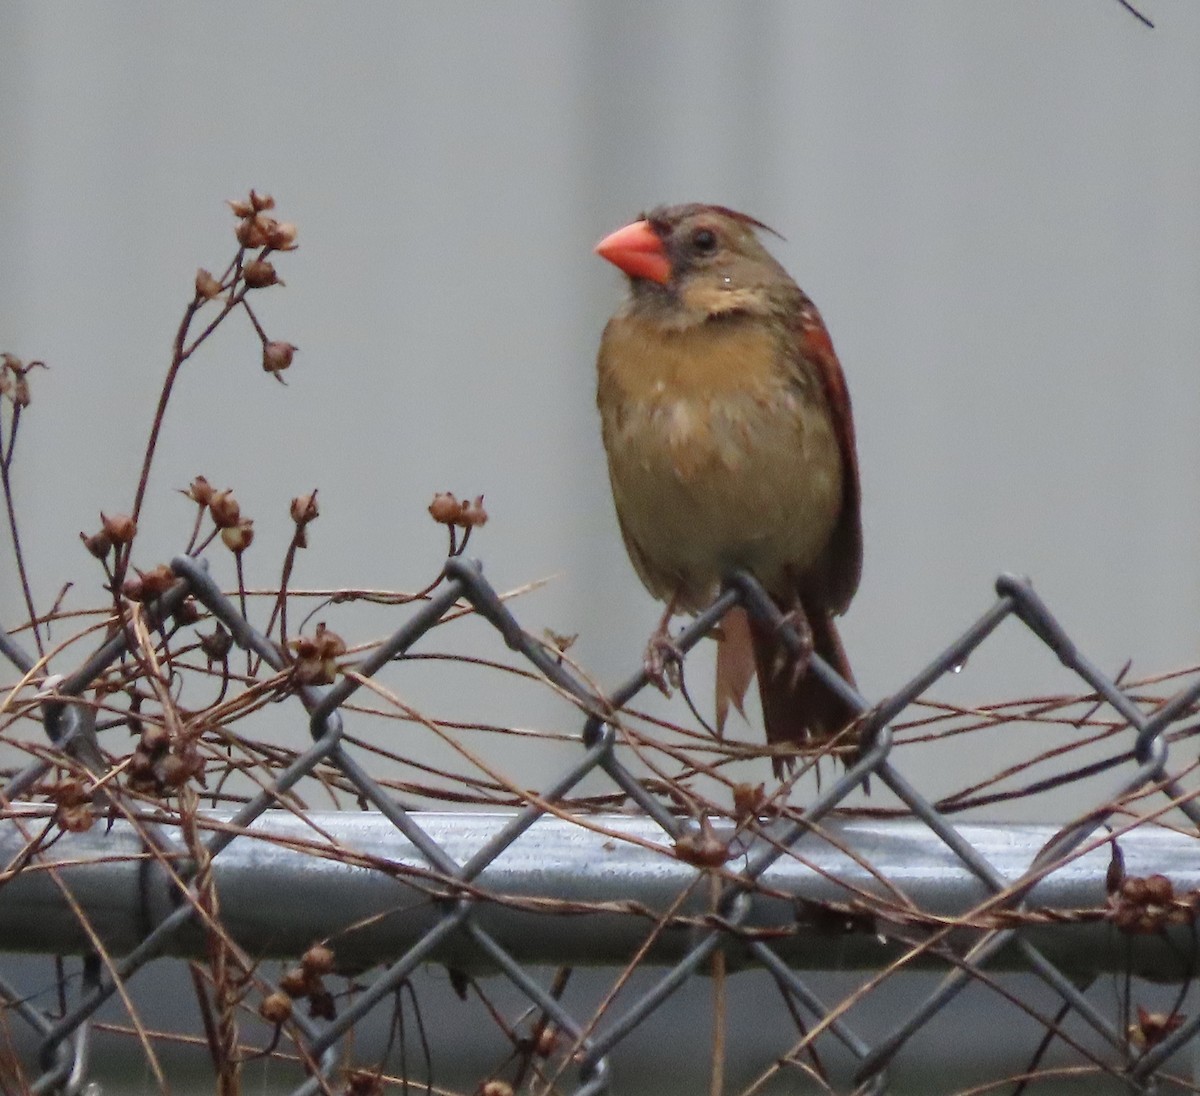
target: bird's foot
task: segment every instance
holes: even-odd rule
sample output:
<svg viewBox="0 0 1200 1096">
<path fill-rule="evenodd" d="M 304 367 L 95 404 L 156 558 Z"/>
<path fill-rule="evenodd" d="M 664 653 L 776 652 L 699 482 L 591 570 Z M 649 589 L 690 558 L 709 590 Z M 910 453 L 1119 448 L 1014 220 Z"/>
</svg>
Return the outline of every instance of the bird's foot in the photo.
<svg viewBox="0 0 1200 1096">
<path fill-rule="evenodd" d="M 782 643 L 779 644 L 772 674 L 777 677 L 787 669 L 790 674 L 790 688 L 794 690 L 799 681 L 807 674 L 814 649 L 814 643 L 812 629 L 804 610 L 799 604 L 784 614 L 777 627 L 779 633 L 786 627 L 794 629 L 800 641 L 800 648 L 798 652 L 793 652 L 790 647 Z"/>
<path fill-rule="evenodd" d="M 662 626 L 651 635 L 644 652 L 643 667 L 648 679 L 652 683 L 668 698 L 674 689 L 679 687 L 683 653 L 679 646 L 675 643 L 666 627 Z"/>
</svg>

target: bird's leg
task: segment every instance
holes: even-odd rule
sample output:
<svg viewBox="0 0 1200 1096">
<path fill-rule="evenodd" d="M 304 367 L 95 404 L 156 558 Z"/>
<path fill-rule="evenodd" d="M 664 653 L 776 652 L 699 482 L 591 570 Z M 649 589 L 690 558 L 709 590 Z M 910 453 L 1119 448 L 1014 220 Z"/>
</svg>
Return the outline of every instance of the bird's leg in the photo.
<svg viewBox="0 0 1200 1096">
<path fill-rule="evenodd" d="M 669 601 L 656 628 L 649 638 L 644 654 L 643 665 L 648 679 L 666 696 L 670 696 L 672 689 L 679 686 L 683 654 L 670 635 L 669 626 L 675 611 L 679 596 L 678 591 Z"/>
<path fill-rule="evenodd" d="M 798 596 L 792 606 L 783 616 L 777 627 L 777 632 L 789 626 L 795 630 L 800 642 L 800 651 L 794 654 L 782 641 L 779 645 L 772 673 L 777 676 L 790 666 L 790 686 L 793 691 L 801 678 L 807 673 L 814 649 L 813 633 L 807 615 Z"/>
</svg>

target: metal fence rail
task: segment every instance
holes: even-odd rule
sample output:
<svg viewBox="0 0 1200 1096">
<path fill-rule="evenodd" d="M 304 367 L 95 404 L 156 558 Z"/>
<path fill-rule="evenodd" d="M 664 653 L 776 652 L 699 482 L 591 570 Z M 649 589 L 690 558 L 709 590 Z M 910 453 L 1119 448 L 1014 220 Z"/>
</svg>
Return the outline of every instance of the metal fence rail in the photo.
<svg viewBox="0 0 1200 1096">
<path fill-rule="evenodd" d="M 80 698 L 127 656 L 153 661 L 144 641 L 190 596 L 228 629 L 236 643 L 282 673 L 290 664 L 274 643 L 253 629 L 196 558 L 174 559 L 175 587 L 144 612 L 141 631 L 125 627 L 51 691 L 33 697 L 38 667 L 9 636 L 2 651 L 26 677 L 25 707 L 39 706 L 53 749 L 12 776 L 3 794 L 9 810 L 0 832 L 0 931 L 9 948 L 99 952 L 73 1003 L 54 1016 L 31 1006 L 18 987 L 0 981 L 0 997 L 41 1042 L 41 1071 L 32 1091 L 77 1091 L 85 1076 L 87 1020 L 155 956 L 211 954 L 212 933 L 254 955 L 292 953 L 380 910 L 380 885 L 421 912 L 398 928 L 383 921 L 338 960 L 384 962 L 332 1015 L 287 1018 L 288 1031 L 312 1067 L 293 1092 L 346 1091 L 340 1071 L 342 1038 L 375 1009 L 390 1007 L 397 989 L 422 962 L 448 961 L 500 971 L 567 1042 L 563 1060 L 579 1096 L 611 1090 L 610 1052 L 694 975 L 749 964 L 767 969 L 792 1008 L 809 1018 L 772 1068 L 794 1065 L 829 1039 L 848 1049 L 858 1063 L 855 1076 L 821 1081 L 828 1088 L 885 1091 L 888 1068 L 914 1033 L 940 1015 L 966 986 L 1007 968 L 1034 972 L 1059 998 L 1062 1012 L 1046 1029 L 1062 1038 L 1062 1016 L 1076 1016 L 1105 1050 L 1080 1050 L 1084 1062 L 1130 1091 L 1151 1092 L 1167 1059 L 1200 1031 L 1200 1016 L 1178 1017 L 1132 1041 L 1127 1025 L 1079 987 L 1102 970 L 1122 970 L 1183 982 L 1196 971 L 1193 922 L 1200 902 L 1199 808 L 1183 774 L 1168 764 L 1170 743 L 1191 733 L 1200 681 L 1153 705 L 1125 690 L 1080 653 L 1027 582 L 1002 576 L 993 607 L 907 684 L 872 707 L 816 657 L 809 669 L 863 712 L 857 755 L 804 806 L 760 823 L 749 810 L 732 823 L 688 816 L 668 790 L 644 778 L 619 751 L 623 707 L 648 684 L 641 672 L 609 696 L 599 694 L 546 644 L 526 633 L 475 563 L 452 557 L 440 584 L 389 638 L 329 686 L 293 683 L 286 693 L 304 706 L 312 741 L 233 812 L 203 813 L 125 795 L 118 773 L 99 792 L 112 824 L 64 837 L 62 803 L 35 808 L 64 751 L 94 777 L 104 777 L 92 706 Z M 493 626 L 507 645 L 584 711 L 580 751 L 554 778 L 509 815 L 450 817 L 413 811 L 372 775 L 370 759 L 349 739 L 353 705 L 376 675 L 464 603 Z M 1060 830 L 957 825 L 910 781 L 894 753 L 893 722 L 918 696 L 961 664 L 1009 617 L 1020 621 L 1126 726 L 1121 746 L 1093 768 L 1111 782 L 1090 812 Z M 881 970 L 864 992 L 898 970 L 925 966 L 946 971 L 936 991 L 881 1039 L 856 1031 L 843 1003 L 824 1003 L 801 972 L 820 967 L 820 939 L 841 935 L 854 962 Z M 661 966 L 654 984 L 620 1012 L 573 1016 L 535 963 L 636 962 Z M 800 640 L 752 577 L 737 573 L 717 602 L 685 630 L 678 644 L 686 653 L 738 603 L 800 651 Z M 287 794 L 302 779 L 331 773 L 374 813 L 333 817 L 298 810 Z M 635 819 L 570 813 L 559 805 L 585 777 L 602 772 L 639 812 Z M 866 780 L 891 791 L 910 816 L 903 822 L 845 822 L 830 815 Z M 295 876 L 269 941 L 261 931 L 262 892 L 248 903 L 247 888 L 280 872 Z M 547 932 L 540 899 L 578 915 Z M 342 898 L 308 907 L 292 898 L 300 886 Z M 1149 824 L 1169 811 L 1185 820 L 1172 831 Z M 314 922 L 306 907 L 337 919 Z"/>
<path fill-rule="evenodd" d="M 277 809 L 262 814 L 212 865 L 224 930 L 238 946 L 260 959 L 291 959 L 346 922 L 364 926 L 337 944 L 338 961 L 356 969 L 394 961 L 419 944 L 444 916 L 438 903 L 479 897 L 472 921 L 525 966 L 619 965 L 637 951 L 643 966 L 674 966 L 710 922 L 710 901 L 691 887 L 697 870 L 662 844 L 662 831 L 649 819 L 617 815 L 591 816 L 588 825 L 545 816 L 488 864 L 467 889 L 429 869 L 418 849 L 378 812 L 309 812 L 304 818 Z M 919 911 L 949 919 L 969 917 L 991 891 L 921 822 L 832 820 L 804 841 L 804 859 L 782 858 L 764 873 L 750 912 L 723 943 L 727 970 L 757 963 L 745 940 L 797 921 L 797 903 L 847 911 L 840 925 L 832 916 L 821 932 L 795 933 L 776 939 L 771 948 L 790 968 L 821 971 L 836 953 L 837 969 L 879 969 L 907 955 L 899 913 L 888 916 L 888 889 L 902 891 Z M 64 836 L 53 847 L 57 872 L 24 872 L 0 891 L 0 938 L 15 949 L 52 954 L 85 953 L 97 938 L 109 953 L 124 954 L 176 906 L 175 885 L 166 875 L 144 871 L 142 829 L 124 821 Z M 1175 981 L 1200 973 L 1200 951 L 1188 948 L 1189 929 L 1175 924 L 1161 934 L 1131 936 L 1128 949 L 1112 947 L 1104 884 L 1111 851 L 1099 846 L 1041 879 L 1026 898 L 1044 920 L 1024 925 L 1021 936 L 1073 978 L 1130 971 L 1141 977 Z M 1176 890 L 1200 890 L 1200 840 L 1174 832 L 1143 827 L 1121 840 L 1127 872 L 1146 877 L 1168 863 Z M 1050 826 L 965 824 L 958 831 L 1007 881 L 1019 881 L 1058 829 Z M 502 833 L 513 815 L 420 812 L 410 816 L 429 838 L 460 864 Z M 486 953 L 448 937 L 430 953 L 430 960 L 467 973 L 492 973 Z M 47 807 L 0 823 L 0 861 L 16 864 L 25 853 L 30 825 L 50 815 Z M 750 860 L 773 844 L 784 823 L 766 822 L 757 836 L 739 835 L 728 821 L 714 824 L 712 834 Z M 203 933 L 182 931 L 163 943 L 162 955 L 203 961 L 207 954 Z M 930 949 L 908 961 L 913 969 L 942 969 L 959 941 L 951 937 L 947 949 Z M 1019 947 L 999 952 L 990 969 L 1025 971 L 1028 963 Z M 202 830 L 228 826 L 228 812 L 201 812 L 196 825 Z M 646 923 L 673 911 L 671 929 L 646 942 Z M 577 909 L 569 919 L 542 905 L 547 895 Z M 263 894 L 286 894 L 289 903 L 264 915 Z M 398 899 L 397 882 L 412 879 L 408 895 Z M 73 907 L 64 903 L 59 884 L 71 891 Z"/>
</svg>

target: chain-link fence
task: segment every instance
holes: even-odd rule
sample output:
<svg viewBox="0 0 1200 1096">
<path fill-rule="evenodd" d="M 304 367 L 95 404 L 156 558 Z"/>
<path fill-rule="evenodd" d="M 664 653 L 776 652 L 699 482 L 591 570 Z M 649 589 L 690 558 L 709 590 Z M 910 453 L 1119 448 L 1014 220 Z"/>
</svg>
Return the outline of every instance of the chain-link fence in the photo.
<svg viewBox="0 0 1200 1096">
<path fill-rule="evenodd" d="M 731 574 L 720 598 L 676 637 L 681 660 L 678 694 L 667 707 L 649 704 L 645 670 L 607 691 L 573 658 L 573 637 L 527 632 L 511 604 L 462 553 L 484 507 L 441 494 L 429 512 L 449 530 L 450 557 L 424 591 L 296 590 L 289 581 L 317 509 L 315 493 L 292 500 L 293 535 L 276 582 L 251 589 L 242 564 L 255 532 L 233 495 L 198 476 L 184 493 L 198 506 L 192 536 L 173 563 L 138 572 L 132 550 L 167 405 L 181 369 L 227 317 L 246 314 L 271 376 L 289 368 L 295 347 L 269 335 L 253 301 L 278 282 L 273 261 L 296 247 L 296 226 L 273 217 L 274 199 L 257 191 L 232 203 L 237 250 L 219 278 L 201 268 L 178 328 L 130 513 L 109 516 L 83 544 L 104 571 L 105 606 L 38 611 L 17 521 L 10 469 L 35 363 L 0 355 L 0 483 L 27 623 L 0 634 L 0 651 L 14 668 L 0 713 L 0 1090 L 87 1093 L 114 1047 L 135 1051 L 147 1091 L 171 1091 L 173 1051 L 202 1054 L 201 1091 L 246 1092 L 250 1067 L 270 1068 L 253 1083 L 296 1093 L 595 1093 L 654 1089 L 619 1071 L 622 1050 L 672 1013 L 678 1042 L 695 1033 L 697 984 L 709 1001 L 701 1058 L 672 1088 L 723 1093 L 886 1091 L 910 1065 L 914 1046 L 955 1028 L 968 986 L 1011 1009 L 1020 1026 L 979 1024 L 947 1057 L 985 1061 L 984 1045 L 1003 1043 L 1003 1064 L 977 1070 L 971 1094 L 1075 1082 L 1122 1091 L 1198 1090 L 1178 1064 L 1200 1021 L 1189 1002 L 1200 894 L 1196 761 L 1191 757 L 1200 675 L 1194 669 L 1145 680 L 1103 673 L 1078 650 L 1026 581 L 1002 577 L 991 609 L 908 682 L 872 706 L 817 657 L 807 667 L 861 716 L 833 741 L 786 750 L 715 733 L 688 685 L 693 650 L 737 604 L 804 661 L 802 638 L 750 575 Z M 991 658 L 1006 620 L 1074 677 L 1070 691 L 968 707 L 929 692 L 971 659 Z M 171 1030 L 163 1010 L 137 991 L 154 959 L 183 971 L 193 1019 Z M 1049 799 L 1059 819 L 1065 787 L 1084 810 L 1061 827 L 989 824 L 992 811 Z M 472 1014 L 431 1031 L 421 981 L 435 964 Z M 314 616 L 327 609 L 343 632 L 343 607 L 383 616 L 383 640 L 352 645 Z M 968 787 L 950 786 L 923 746 L 970 755 Z M 234 560 L 237 587 L 225 592 L 210 575 L 204 553 L 218 539 Z M 935 1064 L 913 1091 L 964 1090 Z M 435 1053 L 459 1057 L 453 1088 L 435 1082 Z M 788 779 L 754 784 L 769 754 Z M 533 689 L 546 725 L 522 722 Z M 741 991 L 740 971 L 758 980 L 753 1001 Z M 27 955 L 55 957 L 49 978 Z"/>
<path fill-rule="evenodd" d="M 243 1065 L 265 1053 L 292 1070 L 293 1092 L 377 1092 L 421 1087 L 395 1044 L 373 1063 L 357 1060 L 354 1031 L 373 1014 L 400 1012 L 399 998 L 420 965 L 443 963 L 464 995 L 478 971 L 500 972 L 526 1004 L 513 1018 L 492 1012 L 508 1046 L 477 1092 L 620 1092 L 610 1064 L 625 1039 L 701 974 L 713 990 L 711 1091 L 722 1091 L 728 975 L 749 966 L 769 973 L 794 1035 L 757 1066 L 744 1091 L 885 1091 L 914 1034 L 945 1021 L 967 986 L 984 986 L 1032 1018 L 1041 1037 L 1012 1053 L 1026 1063 L 1007 1083 L 1086 1077 L 1112 1091 L 1196 1090 L 1170 1066 L 1200 1026 L 1181 1006 L 1198 958 L 1193 926 L 1200 903 L 1200 873 L 1190 749 L 1200 682 L 1192 675 L 1134 684 L 1105 675 L 1079 651 L 1026 581 L 1001 577 L 994 606 L 905 685 L 872 706 L 815 657 L 809 670 L 863 713 L 855 729 L 816 756 L 801 754 L 798 777 L 825 759 L 823 778 L 808 801 L 736 779 L 752 747 L 669 723 L 635 709 L 645 672 L 605 694 L 569 659 L 567 640 L 531 636 L 474 562 L 453 555 L 438 583 L 401 609 L 402 625 L 370 650 L 352 651 L 326 630 L 284 648 L 248 624 L 245 606 L 221 591 L 198 558 L 179 556 L 164 594 L 136 605 L 70 676 L 54 681 L 11 635 L 2 650 L 22 676 L 5 697 L 4 744 L 28 757 L 9 771 L 0 826 L 0 939 L 5 950 L 85 955 L 82 978 L 63 973 L 48 1001 L 6 979 L 0 982 L 11 1046 L 18 1027 L 37 1036 L 37 1062 L 7 1062 L 11 1090 L 80 1092 L 88 1079 L 90 1018 L 154 957 L 189 959 L 218 1089 L 238 1092 Z M 473 733 L 522 738 L 520 729 L 459 725 L 424 715 L 384 681 L 386 669 L 425 658 L 438 628 L 464 617 L 483 618 L 518 658 L 503 664 L 487 652 L 452 669 L 489 668 L 548 685 L 578 713 L 573 726 L 536 746 L 562 759 L 553 778 L 529 789 L 511 766 L 465 746 Z M 976 709 L 914 706 L 943 675 L 952 674 L 1012 617 L 1080 680 L 1079 693 Z M 949 797 L 922 793 L 923 773 L 897 747 L 922 735 L 959 736 L 1024 723 L 1044 730 L 1048 746 L 1009 771 Z M 1096 789 L 1093 807 L 1062 828 L 961 823 L 954 813 L 1071 781 Z M 720 599 L 678 637 L 686 654 L 738 603 L 798 652 L 800 639 L 752 577 L 734 574 Z M 862 1030 L 854 1010 L 902 971 L 940 971 L 937 987 L 881 1035 Z M 381 716 L 428 735 L 458 759 L 458 768 L 421 760 L 419 749 L 369 741 L 357 727 Z M 306 716 L 310 746 L 257 741 L 245 731 L 275 702 Z M 609 969 L 609 990 L 582 1011 L 562 991 L 577 965 Z M 1053 994 L 1053 1007 L 1030 1004 L 1006 986 L 1004 971 L 1030 972 Z M 863 973 L 841 1000 L 824 997 L 811 972 L 835 968 Z M 1167 1009 L 1141 1005 L 1141 978 L 1176 985 Z M 418 809 L 464 801 L 505 810 L 448 814 Z M 152 1061 L 155 1034 L 134 1015 L 130 1032 Z M 1123 992 L 1097 995 L 1087 989 L 1104 972 L 1116 973 Z M 133 731 L 131 752 L 113 748 L 120 727 Z M 217 699 L 194 700 L 192 689 L 217 682 Z M 300 959 L 272 978 L 266 959 Z M 360 811 L 318 809 L 317 794 Z M 843 809 L 868 784 L 866 808 Z"/>
</svg>

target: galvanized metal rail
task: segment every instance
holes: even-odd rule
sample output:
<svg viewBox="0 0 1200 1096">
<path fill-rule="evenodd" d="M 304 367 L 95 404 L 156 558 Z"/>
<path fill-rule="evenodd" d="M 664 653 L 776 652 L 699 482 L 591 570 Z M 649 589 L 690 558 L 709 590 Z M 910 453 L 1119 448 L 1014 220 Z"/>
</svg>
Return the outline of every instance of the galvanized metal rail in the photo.
<svg viewBox="0 0 1200 1096">
<path fill-rule="evenodd" d="M 541 818 L 466 885 L 430 869 L 419 849 L 379 812 L 265 812 L 212 865 L 224 931 L 254 958 L 292 959 L 345 924 L 362 924 L 337 940 L 337 962 L 349 970 L 394 962 L 440 924 L 448 904 L 465 898 L 477 904 L 471 920 L 524 965 L 619 965 L 645 944 L 648 927 L 662 917 L 669 926 L 642 953 L 644 965 L 672 966 L 686 954 L 714 911 L 703 893 L 692 888 L 697 869 L 679 858 L 653 821 L 625 815 L 588 816 L 581 824 L 552 816 Z M 768 932 L 778 959 L 798 970 L 878 969 L 910 950 L 893 929 L 916 933 L 925 914 L 928 930 L 974 912 L 992 893 L 927 827 L 914 821 L 828 820 L 764 872 L 737 929 L 722 941 L 728 970 L 759 963 L 746 944 Z M 143 833 L 127 821 L 60 837 L 35 871 L 19 874 L 0 890 L 0 934 L 5 950 L 61 954 L 84 953 L 93 945 L 87 929 L 114 955 L 128 954 L 178 906 L 178 885 L 148 857 Z M 1072 977 L 1118 971 L 1179 982 L 1200 972 L 1200 949 L 1190 947 L 1188 926 L 1123 940 L 1104 913 L 1110 851 L 1102 845 L 1063 864 L 1028 891 L 1024 905 L 1035 914 L 1021 936 Z M 1127 872 L 1147 876 L 1167 865 L 1177 890 L 1200 890 L 1200 840 L 1166 829 L 1141 827 L 1120 841 Z M 958 832 L 1007 882 L 1019 882 L 1057 831 L 1048 825 L 967 825 Z M 503 833 L 513 814 L 421 812 L 409 816 L 448 856 L 460 863 Z M 427 959 L 469 972 L 494 973 L 494 962 L 469 937 L 451 934 L 430 950 Z M 713 820 L 712 834 L 730 841 L 733 855 L 723 868 L 729 879 L 773 841 L 783 824 L 765 824 L 757 837 L 738 835 L 727 821 Z M 13 864 L 24 854 L 31 825 L 46 812 L 26 812 L 21 820 L 0 820 L 0 862 Z M 208 946 L 201 933 L 184 931 L 164 942 L 161 955 L 203 960 Z M 943 947 L 913 958 L 914 969 L 942 969 L 959 940 L 951 935 Z M 1029 964 L 1020 948 L 997 952 L 991 970 L 1026 970 Z M 198 828 L 214 831 L 229 824 L 229 812 L 203 812 Z"/>
</svg>

